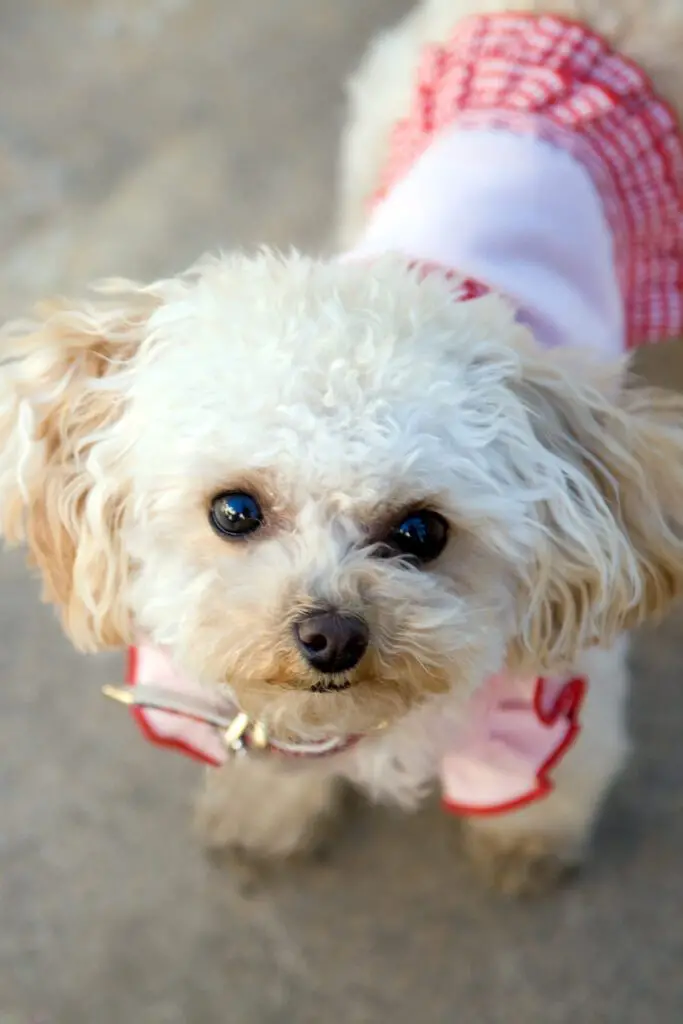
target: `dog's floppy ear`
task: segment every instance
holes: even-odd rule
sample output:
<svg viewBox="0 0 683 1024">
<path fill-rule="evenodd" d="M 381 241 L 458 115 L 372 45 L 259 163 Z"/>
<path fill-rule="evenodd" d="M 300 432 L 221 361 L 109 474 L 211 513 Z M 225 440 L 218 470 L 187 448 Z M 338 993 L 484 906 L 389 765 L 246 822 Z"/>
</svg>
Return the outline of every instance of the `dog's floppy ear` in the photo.
<svg viewBox="0 0 683 1024">
<path fill-rule="evenodd" d="M 132 286 L 111 301 L 76 304 L 60 301 L 38 307 L 36 323 L 13 322 L 3 330 L 0 369 L 0 528 L 8 544 L 27 542 L 30 562 L 38 566 L 43 579 L 45 597 L 59 607 L 66 631 L 79 649 L 92 650 L 118 646 L 131 640 L 125 597 L 127 570 L 119 538 L 126 514 L 127 496 L 119 465 L 120 448 L 115 430 L 124 406 L 127 373 L 142 336 L 152 300 Z"/>
<path fill-rule="evenodd" d="M 673 393 L 624 383 L 624 374 L 594 367 L 583 373 L 551 359 L 529 357 L 516 389 L 531 424 L 537 454 L 526 453 L 524 459 L 535 458 L 545 495 L 535 506 L 534 527 L 536 539 L 531 571 L 521 576 L 519 634 L 510 652 L 513 666 L 568 664 L 584 646 L 609 643 L 622 631 L 662 615 L 683 591 L 683 398 Z"/>
</svg>

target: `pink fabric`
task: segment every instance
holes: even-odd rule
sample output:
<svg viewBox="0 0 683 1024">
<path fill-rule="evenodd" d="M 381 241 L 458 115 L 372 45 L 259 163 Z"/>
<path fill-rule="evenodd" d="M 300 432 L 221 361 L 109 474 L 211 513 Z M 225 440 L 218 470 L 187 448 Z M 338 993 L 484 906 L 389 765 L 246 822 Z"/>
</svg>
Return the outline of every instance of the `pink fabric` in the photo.
<svg viewBox="0 0 683 1024">
<path fill-rule="evenodd" d="M 453 125 L 443 131 L 410 170 L 372 212 L 361 238 L 345 259 L 369 262 L 387 252 L 399 253 L 427 270 L 431 264 L 450 269 L 456 278 L 465 278 L 471 296 L 473 280 L 479 282 L 479 295 L 491 289 L 511 299 L 519 320 L 529 326 L 544 347 L 583 346 L 608 359 L 622 355 L 625 343 L 624 305 L 619 283 L 612 235 L 598 192 L 583 166 L 565 151 L 531 135 L 517 135 L 507 130 L 477 128 L 464 131 Z M 459 280 L 454 293 L 454 302 L 463 298 Z"/>
<path fill-rule="evenodd" d="M 490 678 L 472 698 L 462 730 L 442 762 L 441 777 L 444 804 L 451 810 L 463 814 L 488 814 L 509 811 L 546 795 L 552 788 L 549 772 L 573 742 L 579 730 L 578 718 L 585 691 L 585 682 L 580 679 L 516 679 L 503 673 Z"/>
<path fill-rule="evenodd" d="M 447 127 L 502 129 L 543 139 L 572 154 L 589 172 L 602 201 L 613 234 L 629 347 L 683 334 L 683 142 L 675 114 L 654 92 L 644 72 L 584 26 L 555 16 L 515 13 L 474 16 L 461 21 L 447 45 L 426 47 L 416 86 L 411 113 L 395 127 L 390 155 L 375 202 L 387 196 Z"/>
<path fill-rule="evenodd" d="M 227 755 L 225 746 L 216 729 L 209 723 L 171 712 L 153 709 L 133 707 L 132 714 L 147 739 L 157 744 L 177 751 L 212 766 L 219 766 L 225 762 Z M 169 657 L 162 649 L 145 644 L 129 650 L 127 683 L 134 688 L 138 683 L 155 684 L 179 695 L 196 696 L 202 692 L 198 683 L 178 671 Z"/>
</svg>

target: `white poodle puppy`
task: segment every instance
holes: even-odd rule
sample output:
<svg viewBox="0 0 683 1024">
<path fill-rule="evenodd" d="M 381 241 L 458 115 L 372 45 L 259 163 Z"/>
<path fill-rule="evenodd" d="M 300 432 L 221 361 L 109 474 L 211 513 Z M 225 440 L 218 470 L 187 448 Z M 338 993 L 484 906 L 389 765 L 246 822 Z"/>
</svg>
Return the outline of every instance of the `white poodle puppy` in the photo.
<svg viewBox="0 0 683 1024">
<path fill-rule="evenodd" d="M 624 349 L 683 332 L 683 145 L 669 101 L 683 98 L 683 8 L 677 0 L 428 1 L 376 44 L 355 79 L 345 147 L 340 256 L 327 260 L 267 254 L 206 259 L 184 275 L 145 286 L 111 281 L 93 302 L 45 304 L 34 324 L 8 324 L 0 380 L 0 512 L 5 539 L 25 542 L 71 639 L 82 650 L 133 648 L 127 700 L 146 736 L 211 764 L 200 813 L 209 843 L 264 857 L 288 855 L 309 843 L 347 780 L 377 799 L 414 806 L 439 779 L 446 806 L 464 816 L 475 861 L 504 891 L 526 892 L 551 882 L 583 857 L 596 813 L 626 754 L 626 630 L 666 610 L 683 589 L 683 401 L 633 386 L 624 373 Z"/>
</svg>

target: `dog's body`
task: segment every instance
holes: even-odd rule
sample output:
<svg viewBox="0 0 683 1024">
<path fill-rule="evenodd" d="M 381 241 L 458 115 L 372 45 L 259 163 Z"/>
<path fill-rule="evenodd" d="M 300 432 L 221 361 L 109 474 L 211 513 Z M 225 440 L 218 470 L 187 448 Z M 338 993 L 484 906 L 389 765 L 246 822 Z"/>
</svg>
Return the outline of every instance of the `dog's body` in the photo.
<svg viewBox="0 0 683 1024">
<path fill-rule="evenodd" d="M 619 0 L 606 6 L 587 0 L 423 0 L 395 27 L 379 35 L 349 83 L 349 117 L 342 140 L 338 234 L 340 251 L 356 251 L 367 227 L 371 206 L 389 156 L 392 133 L 412 104 L 418 68 L 426 46 L 446 43 L 462 18 L 472 15 L 514 11 L 555 14 L 586 23 L 644 69 L 669 100 L 683 105 L 683 72 L 675 54 L 683 42 L 683 13 L 673 0 L 663 0 L 646 9 L 639 0 Z M 587 699 L 582 708 L 582 734 L 554 773 L 554 791 L 549 797 L 511 813 L 470 817 L 467 822 L 475 860 L 499 887 L 518 891 L 543 886 L 583 858 L 598 808 L 624 763 L 628 749 L 626 703 L 628 688 L 627 643 L 624 637 L 607 650 L 584 651 L 574 665 L 576 675 L 590 679 Z M 462 718 L 462 699 L 455 693 L 450 704 L 439 701 L 411 713 L 389 734 L 346 755 L 340 772 L 376 799 L 394 801 L 413 807 L 437 778 L 448 743 L 444 720 Z M 246 819 L 237 826 L 224 813 L 235 789 L 230 768 L 210 779 L 204 808 L 209 834 L 221 844 L 241 841 L 250 828 Z M 308 822 L 302 819 L 303 833 L 294 828 L 290 809 L 283 817 L 276 797 L 269 828 L 259 814 L 259 840 L 286 853 L 297 847 L 307 832 Z M 264 776 L 264 786 L 276 785 L 277 771 L 274 779 Z M 303 819 L 311 812 L 303 801 Z M 260 799 L 260 794 L 250 793 L 248 799 Z"/>
<path fill-rule="evenodd" d="M 285 763 L 276 753 L 230 758 L 210 771 L 200 813 L 208 842 L 270 858 L 302 849 L 334 806 L 343 779 L 376 798 L 414 807 L 442 771 L 472 699 L 501 669 L 525 679 L 551 671 L 589 681 L 579 735 L 553 767 L 553 791 L 513 812 L 472 816 L 467 833 L 477 861 L 504 890 L 523 891 L 545 884 L 583 856 L 597 810 L 626 757 L 626 630 L 667 607 L 683 588 L 683 405 L 673 398 L 624 390 L 621 374 L 584 354 L 540 350 L 503 299 L 454 302 L 453 283 L 437 273 L 423 277 L 368 242 L 368 205 L 389 158 L 391 128 L 407 111 L 423 45 L 448 40 L 465 14 L 515 10 L 559 13 L 583 22 L 644 68 L 667 101 L 683 104 L 683 14 L 677 0 L 543 3 L 430 0 L 377 42 L 354 80 L 343 164 L 339 261 L 225 259 L 202 264 L 192 275 L 142 288 L 120 284 L 109 305 L 50 308 L 33 334 L 18 326 L 4 371 L 0 489 L 4 534 L 28 542 L 73 640 L 87 650 L 150 642 L 187 678 L 212 685 L 229 683 L 239 707 L 278 736 L 354 737 L 333 755 Z M 611 300 L 595 317 L 618 317 L 606 332 L 606 351 L 623 328 Z M 319 644 L 340 645 L 343 629 L 345 649 L 323 665 Z M 423 557 L 410 548 L 417 535 L 433 545 Z M 310 638 L 309 619 L 326 621 Z M 405 253 L 428 263 L 430 252 Z"/>
</svg>

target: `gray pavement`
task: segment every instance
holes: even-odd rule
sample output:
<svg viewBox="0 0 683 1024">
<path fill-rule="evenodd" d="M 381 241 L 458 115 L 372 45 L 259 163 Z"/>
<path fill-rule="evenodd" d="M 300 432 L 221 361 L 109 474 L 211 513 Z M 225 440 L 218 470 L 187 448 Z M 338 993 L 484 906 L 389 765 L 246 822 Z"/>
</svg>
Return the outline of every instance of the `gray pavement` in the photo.
<svg viewBox="0 0 683 1024">
<path fill-rule="evenodd" d="M 595 859 L 576 886 L 538 904 L 510 904 L 478 888 L 460 854 L 457 825 L 432 806 L 413 817 L 361 808 L 325 862 L 289 871 L 273 887 L 250 899 L 241 895 L 229 873 L 205 862 L 189 833 L 190 807 L 198 771 L 190 763 L 142 744 L 125 716 L 99 698 L 99 685 L 120 676 L 119 658 L 81 658 L 71 651 L 16 554 L 0 560 L 0 1024 L 577 1024 L 678 1024 L 683 1018 L 683 641 L 681 616 L 638 638 L 633 657 L 637 684 L 632 709 L 637 746 L 628 778 L 614 796 L 599 835 Z M 0 0 L 0 300 L 3 316 L 21 311 L 32 298 L 55 288 L 77 287 L 100 273 L 159 274 L 182 266 L 205 248 L 266 243 L 315 246 L 328 237 L 335 140 L 341 117 L 341 82 L 373 30 L 407 6 L 402 0 Z M 647 373 L 681 386 L 683 359 L 676 346 L 649 354 Z"/>
</svg>

